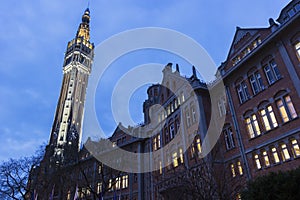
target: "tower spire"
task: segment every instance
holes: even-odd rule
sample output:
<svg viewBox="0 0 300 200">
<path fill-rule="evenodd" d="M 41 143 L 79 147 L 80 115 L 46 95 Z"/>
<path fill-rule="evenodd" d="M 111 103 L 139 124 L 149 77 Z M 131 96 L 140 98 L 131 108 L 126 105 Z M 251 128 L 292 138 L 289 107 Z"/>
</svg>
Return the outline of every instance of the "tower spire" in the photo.
<svg viewBox="0 0 300 200">
<path fill-rule="evenodd" d="M 89 7 L 87 7 L 83 15 L 82 16 L 82 21 L 79 26 L 76 36 L 76 38 L 81 38 L 86 41 L 89 41 L 90 39 L 90 29 L 89 25 L 90 19 L 90 12 Z"/>
<path fill-rule="evenodd" d="M 89 74 L 90 74 L 94 53 L 94 44 L 90 42 L 90 30 L 89 26 L 90 18 L 90 10 L 87 8 L 82 16 L 82 20 L 77 31 L 76 37 L 68 43 L 65 55 L 63 69 L 63 80 L 58 103 L 50 137 L 49 145 L 51 148 L 51 160 L 57 165 L 63 165 L 75 161 L 74 152 L 76 153 L 79 149 L 82 135 L 82 125 L 84 112 L 84 105 Z"/>
</svg>

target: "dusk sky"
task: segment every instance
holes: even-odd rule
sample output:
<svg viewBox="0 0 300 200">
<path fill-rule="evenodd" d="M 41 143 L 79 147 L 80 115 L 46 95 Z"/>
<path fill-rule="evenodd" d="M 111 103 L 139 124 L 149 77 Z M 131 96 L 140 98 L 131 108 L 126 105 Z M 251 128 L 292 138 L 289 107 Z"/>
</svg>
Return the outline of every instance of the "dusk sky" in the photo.
<svg viewBox="0 0 300 200">
<path fill-rule="evenodd" d="M 13 157 L 15 158 L 32 155 L 41 144 L 48 142 L 49 136 L 58 99 L 62 80 L 62 65 L 67 42 L 74 38 L 83 13 L 89 2 L 85 0 L 43 0 L 37 1 L 11 0 L 2 2 L 0 8 L 0 52 L 1 57 L 0 72 L 0 161 Z M 148 27 L 160 27 L 172 29 L 187 35 L 203 46 L 218 66 L 225 60 L 237 26 L 244 28 L 269 27 L 268 18 L 277 19 L 282 8 L 288 4 L 289 0 L 255 0 L 251 1 L 221 0 L 206 1 L 202 0 L 185 0 L 181 1 L 169 0 L 158 1 L 116 0 L 107 1 L 101 0 L 91 1 L 89 6 L 91 13 L 91 40 L 96 46 L 109 37 L 120 32 L 135 28 Z M 111 134 L 116 126 L 110 112 L 110 96 L 113 83 L 128 70 L 140 64 L 155 62 L 163 64 L 178 62 L 182 73 L 191 76 L 191 65 L 173 55 L 164 52 L 144 50 L 122 57 L 113 64 L 103 81 L 98 86 L 101 92 L 97 93 L 97 113 L 100 121 L 104 126 L 107 136 Z M 131 105 L 132 115 L 137 123 L 142 122 L 142 103 L 146 96 L 145 88 L 141 88 L 133 98 Z"/>
</svg>

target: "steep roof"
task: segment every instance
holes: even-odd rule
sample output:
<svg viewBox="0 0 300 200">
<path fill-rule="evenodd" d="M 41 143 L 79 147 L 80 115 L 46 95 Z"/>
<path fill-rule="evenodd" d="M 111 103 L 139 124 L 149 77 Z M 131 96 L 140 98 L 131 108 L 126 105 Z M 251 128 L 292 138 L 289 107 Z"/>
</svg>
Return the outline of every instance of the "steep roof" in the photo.
<svg viewBox="0 0 300 200">
<path fill-rule="evenodd" d="M 228 58 L 239 50 L 239 48 L 236 48 L 237 45 L 243 43 L 247 42 L 249 40 L 247 39 L 252 39 L 252 37 L 258 33 L 261 30 L 268 29 L 266 28 L 243 28 L 237 27 L 236 30 L 231 46 L 227 57 Z"/>
</svg>

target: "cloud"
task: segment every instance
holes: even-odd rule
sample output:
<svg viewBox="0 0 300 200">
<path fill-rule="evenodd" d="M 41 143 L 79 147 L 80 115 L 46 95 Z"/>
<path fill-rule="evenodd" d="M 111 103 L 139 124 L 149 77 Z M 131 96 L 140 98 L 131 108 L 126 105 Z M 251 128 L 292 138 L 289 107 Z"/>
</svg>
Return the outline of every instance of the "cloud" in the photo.
<svg viewBox="0 0 300 200">
<path fill-rule="evenodd" d="M 27 130 L 14 130 L 14 128 L 3 127 L 5 128 L 0 128 L 0 153 L 1 151 L 0 157 L 0 161 L 5 160 L 9 158 L 17 158 L 23 156 L 31 156 L 38 148 L 41 144 L 42 145 L 44 141 L 45 143 L 44 132 L 45 131 L 32 129 L 30 133 L 30 137 L 28 137 L 29 132 L 28 134 Z"/>
</svg>

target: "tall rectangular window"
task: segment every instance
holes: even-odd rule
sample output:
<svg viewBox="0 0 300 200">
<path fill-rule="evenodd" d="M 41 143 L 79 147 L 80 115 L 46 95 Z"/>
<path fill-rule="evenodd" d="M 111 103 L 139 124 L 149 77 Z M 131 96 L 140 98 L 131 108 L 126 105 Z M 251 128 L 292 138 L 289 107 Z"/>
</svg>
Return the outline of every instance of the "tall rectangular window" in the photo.
<svg viewBox="0 0 300 200">
<path fill-rule="evenodd" d="M 267 151 L 263 151 L 263 153 L 264 163 L 266 167 L 269 167 L 270 165 L 269 157 L 268 156 Z"/>
<path fill-rule="evenodd" d="M 231 169 L 232 177 L 235 177 L 236 175 L 235 171 L 235 167 L 234 164 L 229 165 L 231 166 Z"/>
<path fill-rule="evenodd" d="M 250 97 L 248 90 L 248 89 L 247 85 L 245 81 L 242 81 L 241 83 L 237 85 L 236 90 L 237 88 L 237 92 L 240 100 L 240 103 L 242 103 L 248 100 Z"/>
<path fill-rule="evenodd" d="M 128 175 L 124 175 L 123 177 L 122 175 L 122 187 L 123 189 L 128 187 Z"/>
<path fill-rule="evenodd" d="M 243 175 L 243 169 L 240 161 L 237 162 L 238 170 L 240 175 Z"/>
<path fill-rule="evenodd" d="M 157 138 L 155 136 L 153 139 L 153 150 L 156 151 L 157 149 Z"/>
<path fill-rule="evenodd" d="M 259 111 L 261 116 L 262 121 L 266 131 L 267 131 L 278 126 L 278 124 L 273 111 L 272 108 L 272 106 L 267 106 L 269 107 L 264 108 Z"/>
<path fill-rule="evenodd" d="M 275 147 L 272 148 L 272 153 L 275 165 L 276 164 L 280 162 L 280 161 L 277 151 Z"/>
<path fill-rule="evenodd" d="M 97 185 L 97 194 L 100 194 L 102 191 L 102 182 L 98 182 Z"/>
<path fill-rule="evenodd" d="M 300 157 L 300 149 L 298 143 L 296 139 L 292 139 L 291 142 L 292 145 L 294 158 L 298 157 L 299 155 Z"/>
<path fill-rule="evenodd" d="M 223 116 L 226 115 L 226 102 L 224 97 L 223 97 L 218 101 L 218 106 L 220 118 L 221 117 Z"/>
<path fill-rule="evenodd" d="M 285 96 L 285 97 L 278 100 L 277 101 L 277 105 L 281 115 L 283 122 L 286 122 L 297 117 L 297 114 L 295 110 L 292 102 L 290 96 Z"/>
<path fill-rule="evenodd" d="M 170 139 L 173 139 L 175 135 L 175 129 L 174 124 L 173 122 L 170 126 Z"/>
<path fill-rule="evenodd" d="M 109 179 L 109 183 L 108 187 L 109 191 L 112 191 L 113 190 L 112 179 Z"/>
<path fill-rule="evenodd" d="M 117 177 L 116 180 L 116 188 L 117 190 L 121 188 L 121 177 Z"/>
<path fill-rule="evenodd" d="M 274 59 L 273 59 L 269 61 L 268 64 L 264 66 L 264 68 L 265 74 L 267 78 L 270 85 L 273 84 L 273 83 L 281 78 L 281 75 L 278 68 L 276 63 Z"/>
<path fill-rule="evenodd" d="M 179 148 L 179 156 L 181 164 L 184 162 L 183 149 L 181 148 Z"/>
<path fill-rule="evenodd" d="M 257 154 L 255 155 L 254 156 L 256 167 L 257 169 L 261 169 L 261 164 L 259 158 L 259 156 Z"/>
<path fill-rule="evenodd" d="M 286 144 L 282 144 L 281 147 L 281 154 L 284 162 L 285 161 L 290 159 L 290 155 L 287 148 Z"/>
<path fill-rule="evenodd" d="M 161 146 L 161 141 L 160 134 L 158 134 L 157 137 L 157 147 L 160 148 Z"/>
<path fill-rule="evenodd" d="M 191 119 L 189 110 L 187 108 L 185 109 L 186 121 L 187 127 L 190 127 L 191 125 Z"/>
<path fill-rule="evenodd" d="M 197 138 L 196 141 L 196 146 L 199 154 L 200 153 L 202 152 L 201 144 L 201 142 L 200 138 Z"/>
<path fill-rule="evenodd" d="M 195 117 L 197 117 L 196 112 L 194 105 L 191 106 L 192 119 L 192 123 L 195 123 L 197 118 Z"/>
<path fill-rule="evenodd" d="M 178 161 L 177 152 L 173 152 L 172 157 L 173 162 L 173 166 L 176 167 L 178 166 Z"/>
<path fill-rule="evenodd" d="M 226 149 L 229 150 L 235 147 L 235 143 L 233 135 L 233 132 L 231 127 L 228 128 L 227 127 L 224 131 L 223 129 L 224 138 L 225 136 L 225 141 Z"/>
<path fill-rule="evenodd" d="M 162 161 L 160 159 L 159 164 L 159 173 L 162 174 Z"/>
<path fill-rule="evenodd" d="M 292 102 L 290 96 L 285 96 L 284 99 L 288 109 L 289 113 L 289 114 L 291 118 L 292 119 L 297 117 L 297 114 L 295 110 Z"/>
<path fill-rule="evenodd" d="M 256 73 L 255 73 L 251 75 L 250 74 L 249 81 L 250 81 L 253 93 L 253 94 L 257 94 L 259 92 L 264 89 L 264 88 L 261 76 L 257 71 Z"/>
<path fill-rule="evenodd" d="M 257 136 L 261 135 L 261 133 L 259 125 L 255 114 L 253 114 L 249 117 L 245 119 L 248 133 L 251 139 L 252 138 L 253 138 Z"/>
</svg>

